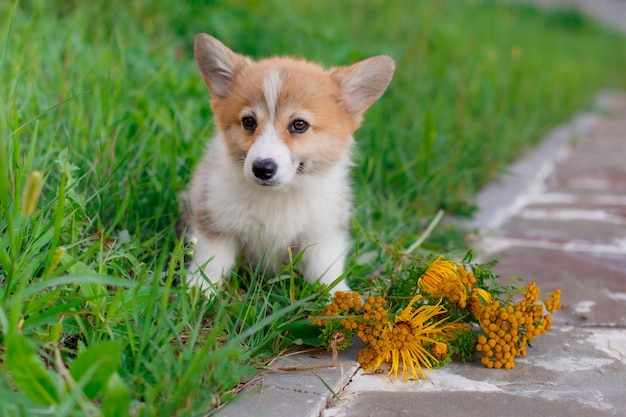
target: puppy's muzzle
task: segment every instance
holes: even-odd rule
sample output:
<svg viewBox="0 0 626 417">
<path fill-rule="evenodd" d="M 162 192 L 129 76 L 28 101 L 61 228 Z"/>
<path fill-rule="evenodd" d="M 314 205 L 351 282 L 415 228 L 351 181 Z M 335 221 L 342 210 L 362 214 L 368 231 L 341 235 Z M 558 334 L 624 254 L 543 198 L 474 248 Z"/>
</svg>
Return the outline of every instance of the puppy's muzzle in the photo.
<svg viewBox="0 0 626 417">
<path fill-rule="evenodd" d="M 256 177 L 261 180 L 268 180 L 272 178 L 276 173 L 278 169 L 277 163 L 272 159 L 256 159 L 252 165 L 252 171 L 255 176 Z"/>
</svg>

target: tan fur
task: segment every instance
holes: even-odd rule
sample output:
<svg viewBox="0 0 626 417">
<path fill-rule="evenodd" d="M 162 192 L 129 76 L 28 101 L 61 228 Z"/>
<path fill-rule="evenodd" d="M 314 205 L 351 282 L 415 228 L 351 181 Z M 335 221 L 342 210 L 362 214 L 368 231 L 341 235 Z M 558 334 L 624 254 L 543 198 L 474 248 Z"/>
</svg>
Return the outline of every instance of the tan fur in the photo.
<svg viewBox="0 0 626 417">
<path fill-rule="evenodd" d="M 263 102 L 263 80 L 270 68 L 277 68 L 284 82 L 278 98 L 277 115 L 274 125 L 276 131 L 293 152 L 295 156 L 308 156 L 314 158 L 313 166 L 307 168 L 313 170 L 324 169 L 337 162 L 337 158 L 350 143 L 351 134 L 360 124 L 359 117 L 349 114 L 341 104 L 341 91 L 338 83 L 333 81 L 322 67 L 311 63 L 290 58 L 271 58 L 248 66 L 238 74 L 235 85 L 227 99 L 215 97 L 211 100 L 216 124 L 225 134 L 230 153 L 236 158 L 244 157 L 255 139 L 263 130 L 268 117 L 268 109 L 262 109 L 265 113 L 257 114 L 259 125 L 256 134 L 248 137 L 246 141 L 241 142 L 241 109 L 250 107 L 254 103 Z M 311 128 L 303 134 L 295 136 L 286 131 L 290 121 L 299 114 L 300 109 L 306 109 L 306 113 L 311 117 L 305 117 Z"/>
</svg>

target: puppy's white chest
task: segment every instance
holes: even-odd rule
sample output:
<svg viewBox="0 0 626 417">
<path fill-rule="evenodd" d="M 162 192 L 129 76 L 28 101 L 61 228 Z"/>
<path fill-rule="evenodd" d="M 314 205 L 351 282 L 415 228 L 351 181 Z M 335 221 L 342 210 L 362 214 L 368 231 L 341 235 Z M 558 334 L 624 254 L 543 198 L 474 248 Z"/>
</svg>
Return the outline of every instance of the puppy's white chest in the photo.
<svg viewBox="0 0 626 417">
<path fill-rule="evenodd" d="M 316 220 L 315 214 L 302 198 L 291 196 L 281 195 L 273 190 L 260 190 L 250 199 L 240 200 L 237 195 L 229 195 L 234 201 L 230 204 L 221 205 L 221 218 L 218 222 L 223 222 L 230 231 L 241 240 L 244 246 L 263 246 L 269 249 L 273 245 L 281 247 L 296 244 L 295 240 L 304 231 L 306 224 Z"/>
<path fill-rule="evenodd" d="M 263 257 L 276 265 L 287 262 L 288 246 L 296 253 L 310 245 L 318 244 L 325 236 L 337 233 L 348 220 L 350 209 L 348 183 L 341 171 L 309 181 L 301 180 L 281 190 L 267 188 L 251 183 L 242 177 L 228 181 L 218 181 L 215 198 L 208 198 L 209 208 L 220 231 L 236 238 L 246 257 L 256 262 Z"/>
</svg>

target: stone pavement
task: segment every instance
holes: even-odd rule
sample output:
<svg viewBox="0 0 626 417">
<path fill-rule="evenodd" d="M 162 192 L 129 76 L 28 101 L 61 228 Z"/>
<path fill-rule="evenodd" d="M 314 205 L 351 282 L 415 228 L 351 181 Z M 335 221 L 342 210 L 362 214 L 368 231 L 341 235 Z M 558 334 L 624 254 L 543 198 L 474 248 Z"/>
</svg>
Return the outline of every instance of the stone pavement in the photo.
<svg viewBox="0 0 626 417">
<path fill-rule="evenodd" d="M 281 359 L 273 367 L 311 366 L 307 371 L 280 370 L 266 372 L 243 399 L 220 410 L 218 416 L 327 417 L 381 417 L 438 415 L 452 416 L 626 416 L 626 94 L 604 93 L 598 101 L 599 112 L 580 116 L 568 124 L 554 130 L 534 152 L 511 166 L 507 175 L 478 194 L 479 214 L 470 225 L 482 231 L 478 252 L 485 258 L 496 258 L 501 261 L 495 270 L 502 276 L 520 275 L 526 281 L 535 280 L 544 295 L 561 287 L 563 308 L 554 315 L 553 330 L 537 338 L 527 356 L 516 360 L 516 368 L 510 371 L 485 369 L 480 363 L 466 364 L 454 362 L 429 374 L 426 380 L 404 382 L 390 379 L 383 374 L 363 375 L 355 362 L 357 345 L 339 357 L 340 366 L 330 367 L 331 357 L 326 353 L 314 352 Z"/>
</svg>

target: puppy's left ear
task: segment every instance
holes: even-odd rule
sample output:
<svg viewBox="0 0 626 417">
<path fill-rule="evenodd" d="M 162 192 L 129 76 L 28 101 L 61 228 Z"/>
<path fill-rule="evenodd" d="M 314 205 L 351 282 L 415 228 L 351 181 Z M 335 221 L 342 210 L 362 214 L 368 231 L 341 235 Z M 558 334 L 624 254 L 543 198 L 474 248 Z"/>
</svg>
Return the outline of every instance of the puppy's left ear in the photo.
<svg viewBox="0 0 626 417">
<path fill-rule="evenodd" d="M 224 98 L 228 95 L 234 84 L 237 74 L 244 68 L 253 62 L 250 59 L 242 55 L 236 54 L 214 37 L 202 33 L 195 36 L 194 53 L 196 61 L 202 75 L 204 81 L 213 96 Z"/>
<path fill-rule="evenodd" d="M 389 56 L 385 55 L 377 56 L 361 61 L 349 66 L 337 67 L 331 71 L 331 76 L 340 86 L 342 91 L 341 96 L 341 103 L 348 113 L 356 117 L 361 117 L 367 108 L 371 105 L 384 93 L 392 79 L 395 69 L 395 64 L 393 59 Z"/>
</svg>

